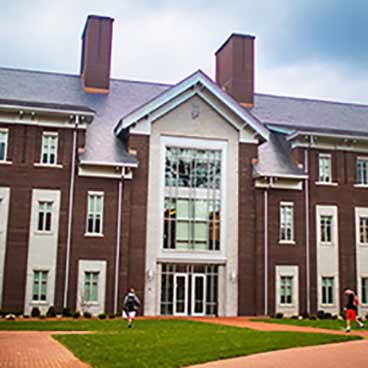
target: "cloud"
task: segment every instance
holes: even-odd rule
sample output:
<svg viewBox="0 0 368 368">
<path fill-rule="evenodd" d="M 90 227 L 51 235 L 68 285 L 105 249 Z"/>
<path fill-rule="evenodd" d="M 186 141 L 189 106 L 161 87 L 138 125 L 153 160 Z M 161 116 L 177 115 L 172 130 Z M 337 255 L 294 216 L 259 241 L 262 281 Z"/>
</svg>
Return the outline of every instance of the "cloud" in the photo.
<svg viewBox="0 0 368 368">
<path fill-rule="evenodd" d="M 365 46 L 367 42 L 366 29 L 368 18 L 368 4 L 366 0 L 350 0 L 349 2 L 342 0 L 304 1 L 296 0 L 292 6 L 291 16 L 288 20 L 286 29 L 287 29 L 279 43 L 278 48 L 273 50 L 274 54 L 273 61 L 280 63 L 293 63 L 309 59 L 318 59 L 323 62 L 328 61 L 334 61 L 352 68 L 367 69 L 368 61 L 368 48 Z"/>
<path fill-rule="evenodd" d="M 256 91 L 263 92 L 368 102 L 368 86 L 367 81 L 368 49 L 364 47 L 368 5 L 362 0 L 352 0 L 348 3 L 338 0 L 281 0 L 277 1 L 261 0 L 235 0 L 228 2 L 221 0 L 187 0 L 182 2 L 163 0 L 125 0 L 88 0 L 53 2 L 46 0 L 24 0 L 10 1 L 0 0 L 4 2 L 1 6 L 0 21 L 2 30 L 0 34 L 0 66 L 4 66 L 71 73 L 79 73 L 80 47 L 80 38 L 88 13 L 115 17 L 114 30 L 112 77 L 174 83 L 200 68 L 213 77 L 215 68 L 214 53 L 231 32 L 256 34 Z"/>
<path fill-rule="evenodd" d="M 368 100 L 367 88 L 368 84 L 368 72 L 359 74 L 352 75 L 338 63 L 329 63 L 317 60 L 300 63 L 290 64 L 283 66 L 258 70 L 256 78 L 256 90 L 260 92 L 280 95 L 338 101 L 347 101 L 357 103 L 367 104 Z M 262 88 L 257 88 L 257 86 L 262 86 Z"/>
</svg>

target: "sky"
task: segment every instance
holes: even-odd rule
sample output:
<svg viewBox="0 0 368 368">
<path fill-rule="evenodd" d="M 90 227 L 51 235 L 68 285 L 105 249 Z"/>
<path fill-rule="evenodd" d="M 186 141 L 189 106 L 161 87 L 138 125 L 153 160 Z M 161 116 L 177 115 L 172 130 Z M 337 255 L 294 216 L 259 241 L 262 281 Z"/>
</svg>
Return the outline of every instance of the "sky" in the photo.
<svg viewBox="0 0 368 368">
<path fill-rule="evenodd" d="M 192 0 L 178 1 L 154 0 L 0 0 L 0 67 L 6 67 L 78 74 L 80 58 L 81 34 L 88 14 L 106 15 L 115 18 L 112 57 L 112 77 L 117 78 L 172 83 L 176 83 L 199 68 L 214 79 L 215 61 L 214 53 L 232 32 L 256 35 L 256 65 L 255 92 L 301 97 L 315 98 L 368 104 L 368 49 L 367 45 L 368 1 L 364 0 Z"/>
</svg>

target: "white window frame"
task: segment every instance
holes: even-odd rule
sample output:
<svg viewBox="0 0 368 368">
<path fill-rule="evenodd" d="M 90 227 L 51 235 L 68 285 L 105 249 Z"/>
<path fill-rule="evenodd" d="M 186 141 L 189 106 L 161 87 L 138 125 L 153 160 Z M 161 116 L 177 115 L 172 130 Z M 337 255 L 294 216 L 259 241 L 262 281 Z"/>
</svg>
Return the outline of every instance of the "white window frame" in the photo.
<svg viewBox="0 0 368 368">
<path fill-rule="evenodd" d="M 84 273 L 84 287 L 83 291 L 84 299 L 84 303 L 87 305 L 98 305 L 99 303 L 99 289 L 100 275 L 100 271 L 93 271 L 85 270 Z M 96 295 L 96 300 L 86 300 L 85 290 L 86 286 L 86 282 L 87 274 L 97 274 Z M 93 287 L 93 280 L 91 281 L 90 279 L 89 284 L 89 288 L 91 288 L 92 285 Z M 90 294 L 91 294 L 91 290 L 90 289 Z"/>
<path fill-rule="evenodd" d="M 362 242 L 361 239 L 361 227 L 360 223 L 363 218 L 366 222 L 365 227 L 368 228 L 368 215 L 358 214 L 357 217 L 357 221 L 356 225 L 357 229 L 357 243 L 362 246 L 368 246 L 368 236 L 364 236 L 364 234 L 367 234 L 367 232 L 363 232 L 363 237 L 365 241 Z"/>
<path fill-rule="evenodd" d="M 365 307 L 368 306 L 368 287 L 367 285 L 366 296 L 366 301 L 363 300 L 363 279 L 366 279 L 368 284 L 368 274 L 366 275 L 362 275 L 360 278 L 360 289 L 361 305 Z M 359 293 L 358 294 L 359 296 Z"/>
<path fill-rule="evenodd" d="M 193 256 L 196 260 L 200 257 L 207 259 L 208 255 L 214 258 L 226 257 L 226 253 L 227 219 L 226 217 L 227 207 L 227 157 L 228 143 L 225 141 L 207 139 L 189 138 L 180 137 L 160 136 L 160 167 L 161 171 L 160 176 L 160 227 L 159 238 L 157 235 L 157 239 L 162 245 L 164 233 L 165 178 L 165 167 L 166 147 L 176 147 L 194 149 L 208 149 L 221 150 L 221 190 L 219 191 L 221 203 L 220 216 L 220 250 L 190 250 L 164 249 L 161 245 L 159 256 L 172 259 L 186 259 Z"/>
<path fill-rule="evenodd" d="M 321 295 L 321 306 L 325 306 L 329 307 L 337 305 L 336 304 L 337 295 L 336 294 L 336 277 L 331 275 L 322 275 L 321 278 L 321 291 L 320 289 Z M 333 299 L 332 303 L 324 303 L 323 299 L 323 295 L 324 279 L 332 279 L 333 282 L 332 287 L 332 295 Z"/>
<path fill-rule="evenodd" d="M 319 231 L 319 238 L 318 240 L 320 244 L 325 245 L 333 245 L 334 243 L 334 233 L 335 219 L 333 214 L 320 214 L 319 217 L 318 221 Z M 331 240 L 329 241 L 323 241 L 322 238 L 323 233 L 322 224 L 322 217 L 330 217 L 331 219 L 330 228 Z"/>
<path fill-rule="evenodd" d="M 32 294 L 31 303 L 34 304 L 47 304 L 48 302 L 48 295 L 49 297 L 48 289 L 49 279 L 48 281 L 49 275 L 49 270 L 39 269 L 35 269 L 33 270 L 32 289 Z M 46 291 L 45 300 L 40 300 L 42 285 L 42 275 L 46 273 Z M 38 299 L 34 299 L 34 294 L 33 289 L 34 291 L 35 278 L 35 274 L 38 273 L 40 278 L 39 277 L 38 283 L 39 281 L 38 288 Z"/>
<path fill-rule="evenodd" d="M 59 137 L 58 132 L 55 132 L 45 131 L 42 133 L 41 150 L 40 165 L 45 166 L 58 166 L 58 149 Z M 51 152 L 50 149 L 50 144 L 48 144 L 47 149 L 48 150 L 43 149 L 45 148 L 44 140 L 47 138 L 51 138 L 49 137 L 56 138 L 55 148 L 55 152 Z M 54 154 L 55 158 L 55 162 L 50 162 L 50 158 L 52 153 Z M 43 158 L 44 154 L 47 156 L 47 162 L 43 162 Z"/>
<path fill-rule="evenodd" d="M 295 239 L 294 222 L 295 224 L 294 217 L 294 203 L 292 202 L 280 202 L 279 217 L 279 243 L 282 244 L 295 244 Z M 287 207 L 291 208 L 291 224 L 287 224 L 286 223 L 287 228 L 290 225 L 291 231 L 291 239 L 282 239 L 282 218 L 283 208 L 285 208 Z"/>
<path fill-rule="evenodd" d="M 92 236 L 103 237 L 103 229 L 104 209 L 104 192 L 94 191 L 88 191 L 87 196 L 87 200 L 86 221 L 86 229 L 85 236 Z M 101 210 L 100 217 L 101 215 L 100 226 L 100 231 L 98 232 L 89 232 L 88 226 L 89 212 L 89 205 L 90 197 L 93 197 L 91 196 L 101 197 Z M 96 216 L 95 207 L 92 213 L 94 220 L 94 224 L 95 222 L 95 218 Z M 96 203 L 95 201 L 95 205 L 96 207 Z"/>
<path fill-rule="evenodd" d="M 318 156 L 318 183 L 324 183 L 329 184 L 333 182 L 332 177 L 332 158 L 331 154 L 325 153 L 319 153 Z M 326 169 L 325 165 L 321 166 L 321 160 L 328 160 L 329 164 L 329 166 L 326 171 Z M 328 179 L 330 180 L 326 180 L 326 177 L 330 178 Z"/>
<path fill-rule="evenodd" d="M 7 155 L 8 147 L 9 133 L 9 129 L 5 128 L 0 128 L 0 133 L 5 133 L 5 137 L 6 137 L 5 141 L 3 142 L 0 141 L 0 143 L 5 143 L 4 152 L 4 157 L 2 160 L 0 157 L 0 163 L 8 162 L 7 161 Z"/>
<path fill-rule="evenodd" d="M 368 187 L 368 157 L 366 157 L 358 156 L 356 160 L 356 186 L 359 186 Z M 363 172 L 363 176 L 365 179 L 363 183 L 359 182 L 359 169 L 358 162 L 360 161 L 364 161 L 365 163 L 366 170 Z"/>
<path fill-rule="evenodd" d="M 52 233 L 53 211 L 53 206 L 54 202 L 53 201 L 45 200 L 39 200 L 41 201 L 37 201 L 37 215 L 36 232 L 39 233 L 45 233 L 49 234 Z M 47 209 L 43 212 L 44 214 L 42 225 L 42 229 L 39 229 L 39 221 L 41 210 L 41 204 L 50 205 L 50 209 L 48 211 Z M 50 213 L 50 229 L 46 231 L 46 224 L 47 214 Z"/>
<path fill-rule="evenodd" d="M 290 307 L 294 306 L 294 275 L 280 275 L 279 288 L 280 288 L 279 293 L 279 300 L 278 302 L 281 307 Z M 283 288 L 282 280 L 286 278 L 291 279 L 291 303 L 282 303 L 281 299 L 282 297 L 282 286 Z M 285 286 L 284 289 L 285 291 Z M 285 296 L 286 298 L 286 293 Z"/>
</svg>

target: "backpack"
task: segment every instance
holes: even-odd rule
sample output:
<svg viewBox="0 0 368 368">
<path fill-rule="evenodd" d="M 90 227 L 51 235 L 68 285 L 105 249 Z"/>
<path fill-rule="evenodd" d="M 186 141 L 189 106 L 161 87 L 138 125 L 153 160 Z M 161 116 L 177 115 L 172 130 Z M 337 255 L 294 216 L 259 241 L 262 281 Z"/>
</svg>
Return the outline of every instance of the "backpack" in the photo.
<svg viewBox="0 0 368 368">
<path fill-rule="evenodd" d="M 134 310 L 136 306 L 135 297 L 133 295 L 129 295 L 126 302 L 125 308 L 128 310 Z"/>
</svg>

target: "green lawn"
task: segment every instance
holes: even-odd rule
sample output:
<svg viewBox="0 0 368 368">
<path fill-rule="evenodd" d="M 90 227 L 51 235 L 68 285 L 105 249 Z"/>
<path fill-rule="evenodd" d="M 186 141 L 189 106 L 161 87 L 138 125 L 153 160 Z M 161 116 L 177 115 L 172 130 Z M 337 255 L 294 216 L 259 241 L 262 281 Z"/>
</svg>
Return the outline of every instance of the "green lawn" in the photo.
<svg viewBox="0 0 368 368">
<path fill-rule="evenodd" d="M 178 367 L 215 360 L 299 346 L 313 345 L 347 341 L 358 338 L 351 336 L 342 336 L 323 334 L 309 334 L 289 332 L 260 332 L 241 328 L 224 326 L 184 320 L 138 320 L 134 329 L 127 329 L 126 322 L 121 320 L 92 321 L 49 321 L 0 322 L 0 330 L 87 330 L 96 331 L 96 334 L 78 335 L 59 335 L 54 337 L 69 348 L 77 356 L 94 367 L 105 368 L 147 367 L 152 368 Z"/>
<path fill-rule="evenodd" d="M 325 320 L 313 320 L 305 319 L 301 320 L 286 318 L 281 319 L 255 319 L 252 321 L 259 321 L 271 323 L 282 324 L 301 326 L 307 326 L 319 328 L 338 330 L 344 330 L 346 325 L 345 321 L 327 319 Z M 352 322 L 351 325 L 353 330 L 361 330 L 356 323 Z"/>
</svg>

